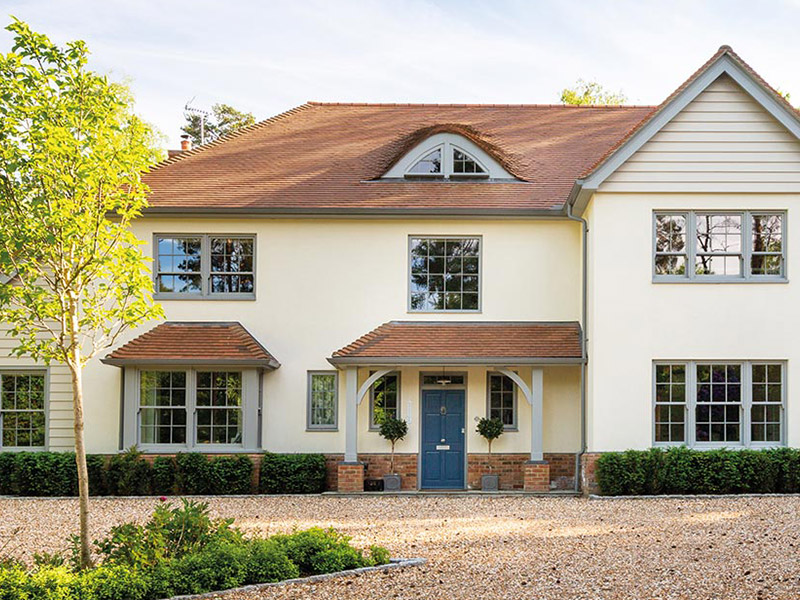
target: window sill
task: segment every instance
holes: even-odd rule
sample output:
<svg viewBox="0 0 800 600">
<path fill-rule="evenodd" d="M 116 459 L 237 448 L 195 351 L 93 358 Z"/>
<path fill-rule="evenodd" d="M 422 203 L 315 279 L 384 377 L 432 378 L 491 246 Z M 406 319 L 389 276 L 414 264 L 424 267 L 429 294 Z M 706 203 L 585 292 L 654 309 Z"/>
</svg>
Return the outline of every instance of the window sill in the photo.
<svg viewBox="0 0 800 600">
<path fill-rule="evenodd" d="M 264 449 L 258 448 L 247 449 L 239 445 L 233 445 L 230 447 L 226 447 L 218 445 L 207 447 L 198 446 L 190 447 L 185 445 L 177 444 L 175 445 L 165 445 L 157 446 L 137 445 L 137 449 L 146 454 L 166 454 L 189 453 L 214 454 L 245 454 L 262 453 Z M 128 450 L 119 450 L 118 453 L 122 454 Z"/>
<path fill-rule="evenodd" d="M 723 278 L 719 277 L 715 278 L 697 278 L 693 279 L 680 277 L 676 278 L 668 277 L 654 277 L 652 279 L 652 284 L 695 284 L 699 285 L 708 284 L 742 284 L 746 285 L 761 284 L 789 284 L 788 278 Z"/>
<path fill-rule="evenodd" d="M 652 444 L 654 448 L 677 448 L 684 447 L 691 450 L 710 451 L 723 449 L 730 450 L 762 450 L 782 448 L 788 447 L 786 443 L 751 443 L 748 447 L 740 443 L 734 444 L 728 444 L 716 442 L 698 442 L 691 446 L 683 442 L 656 442 Z"/>
<path fill-rule="evenodd" d="M 174 300 L 183 301 L 252 301 L 256 300 L 256 294 L 228 294 L 210 295 L 188 294 L 166 294 L 162 293 L 153 295 L 153 299 L 159 301 L 170 301 Z"/>
<path fill-rule="evenodd" d="M 48 451 L 47 446 L 38 446 L 16 447 L 10 447 L 0 446 L 0 452 L 15 452 L 13 453 L 21 452 L 44 452 Z"/>
<path fill-rule="evenodd" d="M 338 432 L 338 427 L 307 427 L 305 430 L 306 432 L 315 433 Z"/>
<path fill-rule="evenodd" d="M 482 314 L 482 309 L 468 310 L 417 310 L 409 309 L 406 314 Z"/>
</svg>

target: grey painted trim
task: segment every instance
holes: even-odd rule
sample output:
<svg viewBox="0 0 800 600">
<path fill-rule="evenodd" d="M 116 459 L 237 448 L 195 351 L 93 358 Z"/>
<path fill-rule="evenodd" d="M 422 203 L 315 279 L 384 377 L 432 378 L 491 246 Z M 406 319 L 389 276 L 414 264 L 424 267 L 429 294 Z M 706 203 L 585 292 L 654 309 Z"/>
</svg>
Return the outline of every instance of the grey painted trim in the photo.
<svg viewBox="0 0 800 600">
<path fill-rule="evenodd" d="M 223 300 L 250 301 L 256 300 L 258 282 L 257 277 L 257 262 L 258 246 L 257 233 L 231 233 L 217 232 L 207 233 L 177 232 L 153 232 L 152 237 L 152 263 L 151 275 L 153 283 L 153 300 L 205 301 L 214 300 L 219 301 Z M 168 293 L 158 292 L 158 239 L 170 237 L 197 237 L 201 239 L 201 293 L 197 294 Z M 209 289 L 209 282 L 211 274 L 210 265 L 210 258 L 211 254 L 210 241 L 212 237 L 226 237 L 249 238 L 253 240 L 253 293 L 211 293 Z"/>
<path fill-rule="evenodd" d="M 483 301 L 483 283 L 484 271 L 483 267 L 484 245 L 484 236 L 480 234 L 450 235 L 410 234 L 407 237 L 407 269 L 406 273 L 407 293 L 407 312 L 414 314 L 478 314 L 482 313 Z M 411 280 L 412 272 L 412 258 L 411 254 L 412 242 L 414 238 L 426 239 L 459 240 L 471 238 L 477 238 L 479 241 L 479 250 L 478 259 L 479 263 L 478 280 L 478 309 L 461 310 L 448 309 L 436 310 L 416 310 L 412 308 L 411 298 L 412 298 Z"/>
<path fill-rule="evenodd" d="M 306 402 L 306 431 L 313 432 L 333 432 L 338 431 L 339 397 L 339 372 L 336 370 L 308 370 L 306 378 L 307 387 Z M 334 405 L 334 423 L 330 425 L 311 424 L 312 406 L 312 387 L 311 382 L 314 375 L 334 375 L 334 388 L 335 392 Z"/>
<path fill-rule="evenodd" d="M 517 365 L 572 365 L 584 363 L 586 359 L 580 357 L 560 358 L 510 357 L 486 356 L 488 357 L 468 357 L 464 358 L 442 357 L 331 357 L 327 359 L 329 363 L 336 366 L 341 365 L 359 365 L 382 366 L 402 365 L 415 366 L 457 366 L 480 365 L 505 366 L 510 364 Z"/>
<path fill-rule="evenodd" d="M 501 371 L 494 371 L 486 370 L 486 416 L 488 419 L 491 415 L 491 390 L 490 379 L 494 376 L 507 377 L 512 381 L 513 403 L 513 423 L 510 425 L 504 425 L 504 432 L 515 432 L 519 431 L 518 414 L 518 385 L 505 373 Z"/>
<path fill-rule="evenodd" d="M 167 218 L 182 217 L 213 217 L 226 216 L 240 218 L 301 218 L 324 219 L 382 219 L 391 218 L 406 219 L 410 217 L 419 218 L 441 218 L 466 219 L 477 218 L 520 219 L 563 219 L 562 204 L 549 209 L 461 209 L 455 208 L 429 209 L 377 208 L 373 209 L 333 208 L 240 208 L 188 207 L 184 209 L 176 209 L 172 207 L 149 207 L 142 211 L 144 217 L 163 217 Z M 381 181 L 371 183 L 387 183 Z"/>
<path fill-rule="evenodd" d="M 666 283 L 717 284 L 741 284 L 788 283 L 788 239 L 788 211 L 784 209 L 768 209 L 764 210 L 752 209 L 733 209 L 729 210 L 719 209 L 657 209 L 652 211 L 651 239 L 651 275 L 653 283 L 662 284 Z M 741 255 L 741 276 L 709 276 L 696 274 L 697 241 L 696 232 L 698 215 L 710 215 L 741 215 L 742 223 L 741 233 L 742 241 L 740 253 L 727 253 L 727 255 Z M 752 219 L 754 215 L 772 215 L 781 217 L 782 275 L 758 275 L 750 273 L 752 253 Z M 657 256 L 657 218 L 663 215 L 677 215 L 685 217 L 686 229 L 686 275 L 660 275 L 656 273 L 655 260 Z"/>
<path fill-rule="evenodd" d="M 28 375 L 33 374 L 40 374 L 44 376 L 44 404 L 43 409 L 45 420 L 44 426 L 45 430 L 45 438 L 43 446 L 3 446 L 0 438 L 0 451 L 5 452 L 27 452 L 48 451 L 50 448 L 50 416 L 51 404 L 50 400 L 51 386 L 50 378 L 51 374 L 50 367 L 46 366 L 30 365 L 14 365 L 12 366 L 0 366 L 0 374 L 11 375 L 24 374 Z M 0 430 L 2 427 L 2 415 L 4 411 L 0 408 Z"/>
<path fill-rule="evenodd" d="M 358 462 L 358 369 L 352 367 L 345 369 L 345 447 L 344 462 Z"/>
<path fill-rule="evenodd" d="M 652 360 L 651 365 L 651 436 L 652 446 L 665 448 L 679 446 L 685 446 L 695 450 L 709 450 L 722 448 L 731 449 L 761 449 L 787 447 L 788 361 L 785 359 L 753 359 L 749 360 L 731 359 L 713 359 L 682 359 Z M 699 442 L 695 439 L 696 415 L 696 368 L 698 364 L 737 364 L 742 366 L 742 373 L 740 407 L 740 443 L 725 442 Z M 781 415 L 780 434 L 781 438 L 779 442 L 751 442 L 752 367 L 761 364 L 781 364 Z M 656 399 L 656 370 L 659 365 L 684 365 L 686 369 L 684 417 L 685 437 L 684 442 L 656 442 L 655 412 L 657 404 Z"/>
<path fill-rule="evenodd" d="M 190 366 L 195 365 L 204 366 L 218 366 L 222 368 L 233 367 L 254 367 L 263 368 L 269 370 L 274 370 L 280 367 L 280 363 L 276 359 L 266 360 L 247 360 L 233 359 L 229 360 L 211 357 L 212 358 L 180 359 L 124 359 L 102 358 L 101 363 L 120 367 L 129 366 Z"/>
</svg>

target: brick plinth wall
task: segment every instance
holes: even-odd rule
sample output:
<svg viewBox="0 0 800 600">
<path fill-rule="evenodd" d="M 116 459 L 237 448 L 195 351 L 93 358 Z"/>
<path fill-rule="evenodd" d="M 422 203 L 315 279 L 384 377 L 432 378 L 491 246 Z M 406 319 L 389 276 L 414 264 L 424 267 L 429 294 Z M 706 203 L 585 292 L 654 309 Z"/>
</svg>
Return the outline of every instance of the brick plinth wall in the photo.
<svg viewBox="0 0 800 600">
<path fill-rule="evenodd" d="M 545 461 L 540 461 L 530 462 L 525 463 L 523 467 L 524 479 L 524 490 L 534 492 L 546 492 L 550 490 L 550 465 Z"/>
<path fill-rule="evenodd" d="M 417 476 L 418 456 L 416 453 L 412 454 L 401 454 L 395 453 L 394 466 L 394 472 L 401 476 L 401 490 L 417 490 Z M 360 454 L 359 461 L 365 463 L 366 467 L 366 477 L 378 479 L 391 472 L 390 466 L 391 462 L 391 454 Z"/>
<path fill-rule="evenodd" d="M 601 453 L 584 453 L 581 457 L 581 478 L 582 490 L 585 495 L 599 493 L 599 489 L 596 478 L 596 463 Z"/>
<path fill-rule="evenodd" d="M 337 484 L 339 492 L 349 493 L 360 492 L 364 492 L 364 465 L 361 463 L 351 463 L 339 462 L 338 467 Z"/>
<path fill-rule="evenodd" d="M 524 469 L 525 463 L 530 460 L 530 453 L 497 454 L 493 452 L 491 457 L 492 467 L 492 473 L 499 475 L 499 490 L 525 490 Z M 549 476 L 548 489 L 573 489 L 575 473 L 575 453 L 545 453 L 544 460 L 549 464 Z M 468 457 L 468 476 L 467 481 L 469 489 L 481 489 L 481 476 L 489 473 L 488 453 L 470 453 Z"/>
</svg>

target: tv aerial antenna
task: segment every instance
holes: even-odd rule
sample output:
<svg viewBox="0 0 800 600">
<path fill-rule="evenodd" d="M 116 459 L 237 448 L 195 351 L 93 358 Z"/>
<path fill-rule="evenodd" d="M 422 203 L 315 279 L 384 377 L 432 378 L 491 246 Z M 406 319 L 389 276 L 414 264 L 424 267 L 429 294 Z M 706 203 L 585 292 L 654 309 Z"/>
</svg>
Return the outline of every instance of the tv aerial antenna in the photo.
<svg viewBox="0 0 800 600">
<path fill-rule="evenodd" d="M 202 110 L 191 106 L 191 103 L 196 99 L 194 97 L 186 103 L 184 109 L 187 113 L 196 114 L 200 116 L 200 131 L 201 145 L 205 143 L 205 127 L 206 119 L 211 116 L 211 112 Z"/>
</svg>

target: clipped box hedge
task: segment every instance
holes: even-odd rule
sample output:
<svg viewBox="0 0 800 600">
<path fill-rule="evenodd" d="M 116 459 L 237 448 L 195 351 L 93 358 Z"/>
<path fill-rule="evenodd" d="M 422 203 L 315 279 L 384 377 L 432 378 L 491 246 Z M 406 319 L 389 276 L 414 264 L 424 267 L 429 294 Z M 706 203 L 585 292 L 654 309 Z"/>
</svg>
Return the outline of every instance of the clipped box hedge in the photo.
<svg viewBox="0 0 800 600">
<path fill-rule="evenodd" d="M 250 494 L 256 489 L 263 493 L 318 493 L 325 490 L 326 478 L 324 455 L 308 454 L 265 454 L 262 461 L 260 482 L 253 482 L 254 463 L 248 455 L 209 457 L 200 453 L 180 453 L 174 456 L 157 456 L 151 462 L 134 449 L 114 456 L 92 455 L 87 456 L 90 490 L 92 496 L 191 495 L 213 495 Z M 46 452 L 0 452 L 0 495 L 35 496 L 77 496 L 77 473 L 74 453 Z"/>
<path fill-rule="evenodd" d="M 598 459 L 596 467 L 596 478 L 601 494 L 614 496 L 635 495 L 781 493 L 800 493 L 800 449 L 784 448 L 757 450 L 693 450 L 683 447 L 674 447 L 667 449 L 655 448 L 643 451 L 632 450 L 616 453 L 603 453 Z"/>
</svg>

